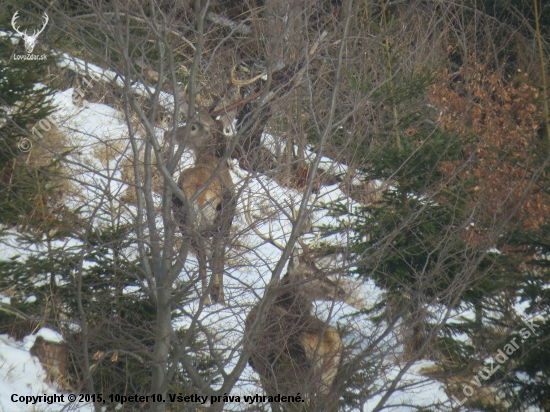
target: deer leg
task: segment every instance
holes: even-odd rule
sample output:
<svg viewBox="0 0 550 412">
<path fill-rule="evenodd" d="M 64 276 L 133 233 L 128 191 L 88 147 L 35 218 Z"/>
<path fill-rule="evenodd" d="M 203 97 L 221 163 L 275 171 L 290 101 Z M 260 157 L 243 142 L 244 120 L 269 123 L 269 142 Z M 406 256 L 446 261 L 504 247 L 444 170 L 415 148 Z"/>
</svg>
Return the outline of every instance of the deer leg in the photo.
<svg viewBox="0 0 550 412">
<path fill-rule="evenodd" d="M 198 242 L 197 252 L 196 253 L 198 262 L 199 272 L 199 277 L 201 281 L 202 285 L 201 298 L 202 303 L 207 306 L 211 305 L 210 298 L 208 292 L 207 269 L 207 252 L 205 248 L 204 242 Z"/>
<path fill-rule="evenodd" d="M 223 284 L 223 279 L 224 261 L 225 249 L 224 245 L 220 245 L 220 241 L 217 241 L 216 247 L 212 257 L 211 263 L 212 269 L 212 288 L 210 292 L 211 297 L 213 301 L 222 305 L 225 305 L 224 293 Z"/>
<path fill-rule="evenodd" d="M 213 280 L 212 279 L 211 299 L 215 302 L 225 305 L 223 282 L 223 277 L 225 265 L 225 260 L 226 244 L 228 240 L 235 211 L 236 205 L 236 200 L 230 191 L 226 191 L 223 196 L 223 200 L 216 208 L 218 216 L 216 223 L 219 227 L 212 238 L 212 247 L 213 253 L 210 261 Z"/>
<path fill-rule="evenodd" d="M 338 331 L 333 326 L 328 326 L 324 334 L 322 344 L 318 355 L 320 355 L 322 362 L 322 383 L 321 392 L 325 395 L 329 393 L 331 389 L 336 376 L 341 359 L 341 354 L 343 349 L 343 345 Z"/>
</svg>

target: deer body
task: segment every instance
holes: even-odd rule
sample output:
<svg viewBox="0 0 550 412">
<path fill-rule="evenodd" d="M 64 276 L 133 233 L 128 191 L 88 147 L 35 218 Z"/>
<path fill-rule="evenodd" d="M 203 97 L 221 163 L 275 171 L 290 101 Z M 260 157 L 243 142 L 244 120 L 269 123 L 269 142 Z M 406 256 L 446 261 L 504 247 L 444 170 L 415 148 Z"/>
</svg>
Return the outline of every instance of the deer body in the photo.
<svg viewBox="0 0 550 412">
<path fill-rule="evenodd" d="M 289 264 L 288 272 L 280 282 L 281 291 L 277 295 L 258 333 L 253 336 L 256 345 L 244 344 L 251 353 L 249 362 L 259 375 L 263 388 L 268 396 L 283 395 L 295 395 L 300 391 L 302 399 L 307 398 L 308 404 L 312 405 L 321 400 L 331 410 L 337 410 L 337 397 L 333 396 L 331 402 L 327 403 L 327 399 L 322 400 L 331 392 L 340 363 L 343 346 L 339 333 L 336 329 L 312 315 L 312 301 L 317 300 L 345 300 L 346 295 L 338 285 L 321 274 L 313 261 L 309 262 L 302 257 L 294 257 Z M 246 320 L 245 331 L 250 336 L 252 326 L 258 315 L 259 304 L 251 310 Z M 272 410 L 278 410 L 282 405 L 285 410 L 301 409 L 303 405 L 289 403 L 283 405 L 272 404 Z"/>
<path fill-rule="evenodd" d="M 225 303 L 223 288 L 223 275 L 225 252 L 225 246 L 230 230 L 236 207 L 233 185 L 228 166 L 224 164 L 219 167 L 222 155 L 225 149 L 225 137 L 221 131 L 222 123 L 216 121 L 205 111 L 199 111 L 199 119 L 191 125 L 189 136 L 184 139 L 184 127 L 177 130 L 176 139 L 194 152 L 195 156 L 195 166 L 182 171 L 178 180 L 178 185 L 189 199 L 197 198 L 189 205 L 194 209 L 195 221 L 188 225 L 183 201 L 174 194 L 173 199 L 174 216 L 182 229 L 192 231 L 191 243 L 196 252 L 199 268 L 199 276 L 201 280 L 204 303 Z M 208 285 L 206 274 L 207 262 L 209 262 L 212 275 L 212 284 L 210 288 L 210 300 L 207 295 Z"/>
<path fill-rule="evenodd" d="M 68 390 L 67 379 L 68 348 L 65 345 L 45 340 L 42 336 L 38 336 L 30 350 L 30 355 L 37 356 L 47 375 L 46 380 L 52 383 L 55 382 L 61 387 Z"/>
<path fill-rule="evenodd" d="M 215 177 L 197 198 L 193 205 L 197 216 L 197 226 L 201 227 L 201 232 L 206 233 L 208 225 L 212 225 L 211 230 L 216 231 L 219 226 L 220 213 L 223 206 L 229 202 L 233 196 L 233 191 L 231 190 L 232 182 L 229 172 L 226 167 L 222 167 L 219 176 Z M 213 163 L 199 163 L 193 167 L 182 171 L 178 180 L 178 184 L 189 198 L 206 185 L 211 176 L 214 174 L 217 168 L 217 164 Z"/>
</svg>

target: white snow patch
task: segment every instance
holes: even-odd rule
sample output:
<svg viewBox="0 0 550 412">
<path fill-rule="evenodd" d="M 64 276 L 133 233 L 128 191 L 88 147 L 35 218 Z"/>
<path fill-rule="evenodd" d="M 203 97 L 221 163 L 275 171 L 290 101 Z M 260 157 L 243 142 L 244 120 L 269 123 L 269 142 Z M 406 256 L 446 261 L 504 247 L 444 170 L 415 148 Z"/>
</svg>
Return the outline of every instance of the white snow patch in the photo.
<svg viewBox="0 0 550 412">
<path fill-rule="evenodd" d="M 68 405 L 67 394 L 60 392 L 55 388 L 45 382 L 46 374 L 37 358 L 30 355 L 29 351 L 38 335 L 27 336 L 20 342 L 15 340 L 4 334 L 0 336 L 0 410 L 4 412 L 14 412 L 59 411 Z M 25 402 L 25 397 L 29 396 L 50 395 L 63 395 L 65 402 L 56 402 L 48 404 L 48 398 L 34 404 Z M 78 410 L 85 411 L 93 411 L 92 406 L 85 404 L 79 404 Z M 52 337 L 51 330 L 44 332 L 48 337 Z"/>
<path fill-rule="evenodd" d="M 61 334 L 60 333 L 49 328 L 42 328 L 35 334 L 35 338 L 39 336 L 43 338 L 45 340 L 49 342 L 55 343 L 59 343 L 63 342 L 63 338 Z"/>
</svg>

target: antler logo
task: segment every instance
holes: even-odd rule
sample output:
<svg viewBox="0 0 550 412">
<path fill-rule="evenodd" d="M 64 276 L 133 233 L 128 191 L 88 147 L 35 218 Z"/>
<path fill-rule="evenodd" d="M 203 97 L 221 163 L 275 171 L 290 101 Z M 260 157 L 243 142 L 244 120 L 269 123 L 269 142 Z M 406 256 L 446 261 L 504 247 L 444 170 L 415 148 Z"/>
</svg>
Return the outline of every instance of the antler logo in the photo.
<svg viewBox="0 0 550 412">
<path fill-rule="evenodd" d="M 25 43 L 25 48 L 27 53 L 30 54 L 32 53 L 36 43 L 38 37 L 42 32 L 45 28 L 49 20 L 48 14 L 44 13 L 44 22 L 42 28 L 39 30 L 34 30 L 32 35 L 27 34 L 27 30 L 20 32 L 16 26 L 16 21 L 18 17 L 18 11 L 16 11 L 11 20 L 12 26 L 17 33 L 21 35 Z"/>
</svg>

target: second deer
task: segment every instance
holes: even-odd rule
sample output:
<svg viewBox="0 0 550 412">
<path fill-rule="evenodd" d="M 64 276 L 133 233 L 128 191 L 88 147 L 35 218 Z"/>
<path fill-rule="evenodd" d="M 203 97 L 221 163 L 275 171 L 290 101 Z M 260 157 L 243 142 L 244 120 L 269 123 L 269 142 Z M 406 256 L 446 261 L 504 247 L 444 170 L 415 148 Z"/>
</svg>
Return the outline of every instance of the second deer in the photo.
<svg viewBox="0 0 550 412">
<path fill-rule="evenodd" d="M 348 294 L 323 273 L 332 257 L 316 259 L 305 253 L 300 256 L 295 253 L 288 264 L 288 271 L 279 284 L 280 289 L 257 333 L 253 334 L 252 329 L 259 312 L 259 304 L 253 308 L 246 319 L 245 330 L 245 347 L 251 354 L 249 362 L 259 376 L 266 395 L 295 395 L 300 391 L 302 399 L 306 398 L 307 405 L 314 409 L 322 399 L 325 406 L 322 410 L 337 410 L 338 397 L 333 394 L 329 403 L 327 395 L 333 390 L 333 385 L 340 364 L 343 347 L 340 335 L 336 329 L 312 314 L 313 300 L 334 301 L 347 301 Z M 281 403 L 272 403 L 272 410 L 303 410 L 303 404 Z"/>
</svg>

